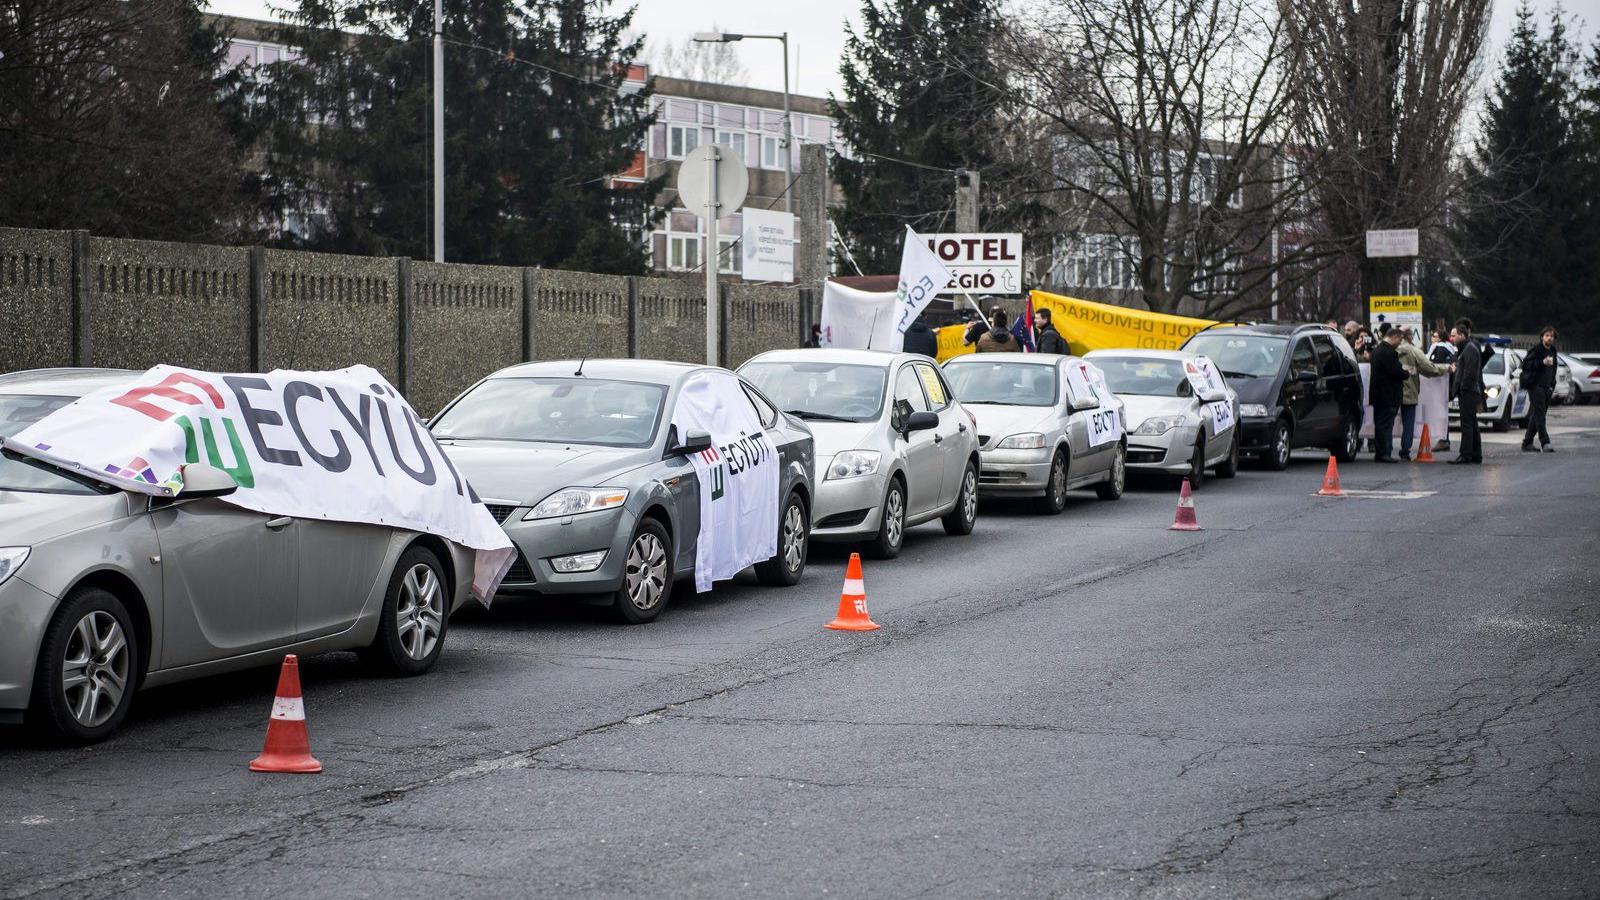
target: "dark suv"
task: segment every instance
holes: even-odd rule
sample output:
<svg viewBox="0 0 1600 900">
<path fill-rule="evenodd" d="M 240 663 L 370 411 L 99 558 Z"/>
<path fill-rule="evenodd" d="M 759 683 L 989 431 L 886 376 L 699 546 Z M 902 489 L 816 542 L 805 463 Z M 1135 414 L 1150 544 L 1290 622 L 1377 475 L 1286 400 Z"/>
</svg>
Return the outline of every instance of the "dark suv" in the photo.
<svg viewBox="0 0 1600 900">
<path fill-rule="evenodd" d="M 1362 414 L 1362 380 L 1355 355 L 1342 335 L 1324 325 L 1270 324 L 1216 326 L 1192 335 L 1181 349 L 1207 356 L 1216 364 L 1238 395 L 1241 424 L 1241 452 L 1259 457 L 1270 469 L 1286 468 L 1292 448 L 1325 447 L 1341 462 L 1350 462 L 1357 455 Z"/>
</svg>

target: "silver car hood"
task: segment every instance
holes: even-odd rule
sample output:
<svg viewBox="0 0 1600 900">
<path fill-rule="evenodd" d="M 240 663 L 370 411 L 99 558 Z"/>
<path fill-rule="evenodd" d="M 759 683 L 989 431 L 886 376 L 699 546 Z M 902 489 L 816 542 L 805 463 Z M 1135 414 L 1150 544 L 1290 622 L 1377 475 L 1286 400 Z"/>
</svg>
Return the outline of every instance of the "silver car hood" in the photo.
<svg viewBox="0 0 1600 900">
<path fill-rule="evenodd" d="M 440 442 L 451 461 L 481 499 L 503 500 L 524 504 L 536 503 L 558 490 L 572 486 L 599 486 L 651 461 L 656 455 L 652 448 L 623 448 L 547 443 L 479 440 L 445 440 Z"/>
<path fill-rule="evenodd" d="M 1032 432 L 1048 433 L 1057 429 L 1056 423 L 1058 414 L 1055 407 L 1000 405 L 981 403 L 967 403 L 964 407 L 976 417 L 978 434 L 997 440 L 1014 434 Z"/>
<path fill-rule="evenodd" d="M 1195 424 L 1198 420 L 1193 397 L 1167 397 L 1125 394 L 1118 395 L 1124 404 L 1126 423 L 1129 430 L 1135 430 L 1145 421 L 1153 416 L 1186 415 L 1186 424 Z"/>
<path fill-rule="evenodd" d="M 68 494 L 16 491 L 0 491 L 0 546 L 27 546 L 42 543 L 63 535 L 124 517 L 128 514 L 128 496 L 120 492 L 109 494 Z"/>
<path fill-rule="evenodd" d="M 815 457 L 820 471 L 835 454 L 847 450 L 868 446 L 873 434 L 884 427 L 878 419 L 868 422 L 838 422 L 807 420 L 806 424 L 813 435 Z"/>
</svg>

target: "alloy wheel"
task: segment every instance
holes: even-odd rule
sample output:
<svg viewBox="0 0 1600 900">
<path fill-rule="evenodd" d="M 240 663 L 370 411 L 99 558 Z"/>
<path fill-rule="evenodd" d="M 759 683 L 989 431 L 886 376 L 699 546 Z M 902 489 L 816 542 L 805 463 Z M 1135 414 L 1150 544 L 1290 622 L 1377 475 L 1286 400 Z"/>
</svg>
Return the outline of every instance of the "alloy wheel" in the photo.
<svg viewBox="0 0 1600 900">
<path fill-rule="evenodd" d="M 891 545 L 897 547 L 901 544 L 904 525 L 904 502 L 902 493 L 897 486 L 891 488 L 886 503 L 885 511 L 887 536 Z"/>
<path fill-rule="evenodd" d="M 791 571 L 797 571 L 804 559 L 806 538 L 804 516 L 798 503 L 792 503 L 785 513 L 781 538 L 785 566 Z"/>
<path fill-rule="evenodd" d="M 115 617 L 104 610 L 94 610 L 80 619 L 68 640 L 62 663 L 62 692 L 68 708 L 79 725 L 90 728 L 105 724 L 117 710 L 127 686 L 130 666 L 130 654 L 126 635 Z"/>
<path fill-rule="evenodd" d="M 1057 507 L 1064 506 L 1066 501 L 1066 460 L 1058 454 L 1052 466 L 1050 480 L 1050 492 L 1052 504 Z"/>
<path fill-rule="evenodd" d="M 1288 430 L 1286 425 L 1281 424 L 1276 428 L 1274 444 L 1274 453 L 1280 467 L 1286 466 L 1289 460 L 1290 452 L 1288 441 Z"/>
<path fill-rule="evenodd" d="M 969 466 L 966 470 L 963 481 L 961 499 L 963 516 L 965 521 L 970 523 L 975 521 L 978 501 L 977 497 L 976 472 Z"/>
<path fill-rule="evenodd" d="M 656 606 L 663 596 L 666 578 L 666 557 L 662 543 L 653 533 L 645 532 L 637 536 L 630 547 L 626 560 L 625 586 L 629 601 L 639 610 L 649 610 Z"/>
<path fill-rule="evenodd" d="M 439 580 L 432 566 L 418 562 L 408 570 L 401 583 L 395 619 L 401 646 L 412 660 L 424 660 L 431 654 L 439 641 L 444 615 L 444 600 Z"/>
<path fill-rule="evenodd" d="M 1126 451 L 1119 448 L 1115 456 L 1113 464 L 1113 482 L 1115 486 L 1116 493 L 1121 494 L 1125 488 L 1126 476 Z"/>
</svg>

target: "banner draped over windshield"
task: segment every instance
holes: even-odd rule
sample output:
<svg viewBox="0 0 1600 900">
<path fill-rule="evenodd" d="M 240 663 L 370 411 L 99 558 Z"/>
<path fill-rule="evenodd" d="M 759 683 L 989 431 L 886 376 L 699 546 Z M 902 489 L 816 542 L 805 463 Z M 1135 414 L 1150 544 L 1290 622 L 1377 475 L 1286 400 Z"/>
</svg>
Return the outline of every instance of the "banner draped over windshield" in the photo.
<svg viewBox="0 0 1600 900">
<path fill-rule="evenodd" d="M 673 420 L 681 440 L 691 429 L 709 432 L 713 447 L 689 457 L 698 477 L 700 518 L 695 573 L 696 591 L 709 591 L 714 581 L 730 578 L 750 565 L 770 559 L 777 553 L 779 469 L 778 448 L 770 441 L 738 378 L 729 372 L 707 371 L 690 376 L 680 390 Z"/>
<path fill-rule="evenodd" d="M 1068 343 L 1072 354 L 1079 355 L 1098 349 L 1178 349 L 1194 333 L 1216 323 L 1211 320 L 1164 314 L 1077 299 L 1036 290 L 1030 294 L 1034 310 L 1049 309 L 1052 315 L 1052 324 Z"/>
<path fill-rule="evenodd" d="M 126 384 L 92 393 L 48 415 L 4 442 L 6 447 L 120 488 L 154 496 L 183 496 L 183 465 L 205 462 L 229 473 L 239 488 L 220 500 L 258 513 L 378 525 L 435 534 L 478 551 L 472 593 L 487 604 L 515 556 L 511 542 L 454 467 L 406 400 L 374 369 L 362 365 L 332 372 L 274 371 L 266 374 L 197 372 L 164 365 L 130 377 Z"/>
</svg>

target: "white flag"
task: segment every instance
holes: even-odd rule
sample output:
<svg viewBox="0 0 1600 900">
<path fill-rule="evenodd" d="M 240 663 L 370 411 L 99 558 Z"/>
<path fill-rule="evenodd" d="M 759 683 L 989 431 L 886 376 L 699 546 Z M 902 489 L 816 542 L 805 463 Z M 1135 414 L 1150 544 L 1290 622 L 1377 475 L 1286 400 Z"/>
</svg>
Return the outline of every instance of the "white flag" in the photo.
<svg viewBox="0 0 1600 900">
<path fill-rule="evenodd" d="M 902 336 L 924 309 L 953 278 L 949 270 L 923 239 L 907 226 L 905 236 L 895 305 L 895 328 Z"/>
<path fill-rule="evenodd" d="M 898 352 L 903 348 L 903 334 L 895 328 L 897 309 L 897 295 L 892 292 L 868 292 L 845 287 L 829 280 L 824 286 L 821 320 L 821 347 L 854 349 L 874 349 Z"/>
</svg>

